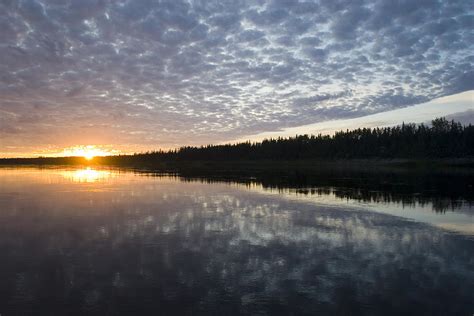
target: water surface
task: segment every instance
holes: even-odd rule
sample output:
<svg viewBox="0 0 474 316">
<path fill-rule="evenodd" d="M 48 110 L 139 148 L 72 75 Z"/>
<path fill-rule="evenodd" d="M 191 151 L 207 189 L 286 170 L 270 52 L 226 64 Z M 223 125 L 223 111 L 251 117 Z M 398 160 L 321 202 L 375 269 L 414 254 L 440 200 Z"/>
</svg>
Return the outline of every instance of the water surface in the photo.
<svg viewBox="0 0 474 316">
<path fill-rule="evenodd" d="M 439 200 L 411 198 L 408 204 L 405 199 L 387 198 L 387 193 L 376 192 L 369 198 L 357 198 L 351 188 L 302 186 L 298 188 L 269 188 L 256 182 L 242 184 L 230 182 L 191 180 L 172 176 L 116 170 L 86 168 L 70 169 L 0 168 L 0 315 L 67 315 L 246 314 L 275 315 L 280 314 L 383 315 L 471 315 L 474 311 L 474 249 L 473 210 L 470 202 L 459 198 L 440 211 Z"/>
</svg>

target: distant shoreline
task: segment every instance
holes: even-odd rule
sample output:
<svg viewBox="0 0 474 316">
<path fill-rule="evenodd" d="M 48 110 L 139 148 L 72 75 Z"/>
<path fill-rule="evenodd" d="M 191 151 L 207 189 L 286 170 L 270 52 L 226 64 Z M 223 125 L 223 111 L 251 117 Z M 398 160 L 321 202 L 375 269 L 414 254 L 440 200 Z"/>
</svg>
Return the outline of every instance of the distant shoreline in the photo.
<svg viewBox="0 0 474 316">
<path fill-rule="evenodd" d="M 337 169 L 366 170 L 393 169 L 414 169 L 427 170 L 457 169 L 462 168 L 474 171 L 474 158 L 453 158 L 419 159 L 396 158 L 392 159 L 379 158 L 357 159 L 310 159 L 288 160 L 270 160 L 266 159 L 254 160 L 175 160 L 137 161 L 133 160 L 134 155 L 127 155 L 123 156 L 110 156 L 96 157 L 90 161 L 82 157 L 49 157 L 27 158 L 0 158 L 0 167 L 15 166 L 92 166 L 136 168 L 143 168 L 156 171 L 171 172 L 186 171 L 192 169 L 210 172 L 222 172 L 243 170 L 248 171 L 296 169 L 300 170 Z"/>
<path fill-rule="evenodd" d="M 130 155 L 96 156 L 86 151 L 77 155 L 84 155 L 81 157 L 0 158 L 0 164 L 15 165 L 94 165 L 92 164 L 131 167 L 145 167 L 160 170 L 184 170 L 188 168 L 207 169 L 213 172 L 217 169 L 224 170 L 262 169 L 274 168 L 278 169 L 291 168 L 378 168 L 382 167 L 403 168 L 424 168 L 465 167 L 474 168 L 474 125 L 463 126 L 460 122 L 448 121 L 444 118 L 436 118 L 430 126 L 403 123 L 399 126 L 383 128 L 369 128 L 341 131 L 332 136 L 322 135 L 298 135 L 288 138 L 267 139 L 256 143 L 246 142 L 240 143 L 194 147 L 186 146 L 166 151 L 160 150 Z"/>
</svg>

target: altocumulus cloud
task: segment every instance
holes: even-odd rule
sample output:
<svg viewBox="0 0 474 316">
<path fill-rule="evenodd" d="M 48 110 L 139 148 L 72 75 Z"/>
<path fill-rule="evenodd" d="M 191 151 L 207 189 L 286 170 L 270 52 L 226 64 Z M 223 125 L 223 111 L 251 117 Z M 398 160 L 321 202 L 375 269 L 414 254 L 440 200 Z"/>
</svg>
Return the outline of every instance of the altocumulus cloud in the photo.
<svg viewBox="0 0 474 316">
<path fill-rule="evenodd" d="M 438 97 L 474 89 L 474 5 L 472 1 L 400 0 L 241 1 L 175 0 L 164 1 L 142 0 L 0 0 L 0 134 L 2 146 L 69 145 L 81 135 L 83 140 L 116 144 L 141 144 L 150 148 L 175 146 L 180 144 L 216 142 L 261 132 L 340 118 L 356 117 L 408 106 Z"/>
</svg>

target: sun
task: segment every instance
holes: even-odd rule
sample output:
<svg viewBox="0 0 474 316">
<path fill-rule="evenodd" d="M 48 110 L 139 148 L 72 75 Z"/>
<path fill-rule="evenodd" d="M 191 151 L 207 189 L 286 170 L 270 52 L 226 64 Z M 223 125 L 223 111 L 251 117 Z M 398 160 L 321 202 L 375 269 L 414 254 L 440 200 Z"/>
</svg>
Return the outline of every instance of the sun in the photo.
<svg viewBox="0 0 474 316">
<path fill-rule="evenodd" d="M 76 146 L 68 148 L 67 148 L 62 152 L 64 152 L 64 156 L 68 156 L 83 157 L 87 160 L 90 161 L 94 159 L 95 157 L 100 156 L 106 156 L 111 154 L 112 153 L 108 151 L 94 145 L 87 145 L 85 146 Z"/>
<path fill-rule="evenodd" d="M 96 156 L 92 153 L 90 152 L 88 152 L 84 154 L 84 158 L 87 160 L 91 161 L 89 160 L 91 160 Z"/>
</svg>

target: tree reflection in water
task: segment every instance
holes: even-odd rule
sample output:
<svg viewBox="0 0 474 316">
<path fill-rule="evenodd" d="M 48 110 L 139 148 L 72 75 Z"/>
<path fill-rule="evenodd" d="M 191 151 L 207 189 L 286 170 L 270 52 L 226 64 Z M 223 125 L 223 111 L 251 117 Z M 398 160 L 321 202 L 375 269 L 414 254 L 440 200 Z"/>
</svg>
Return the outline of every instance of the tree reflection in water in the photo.
<svg viewBox="0 0 474 316">
<path fill-rule="evenodd" d="M 98 182 L 75 182 L 56 171 L 29 170 L 23 173 L 1 172 L 0 202 L 2 209 L 0 216 L 0 249 L 3 257 L 0 263 L 0 312 L 6 314 L 89 314 L 93 315 L 118 314 L 316 314 L 382 314 L 386 315 L 415 314 L 467 314 L 472 312 L 474 240 L 470 236 L 450 233 L 432 226 L 358 208 L 314 204 L 256 192 L 224 183 L 183 182 L 171 177 L 145 177 L 130 173 L 121 173 Z"/>
</svg>

